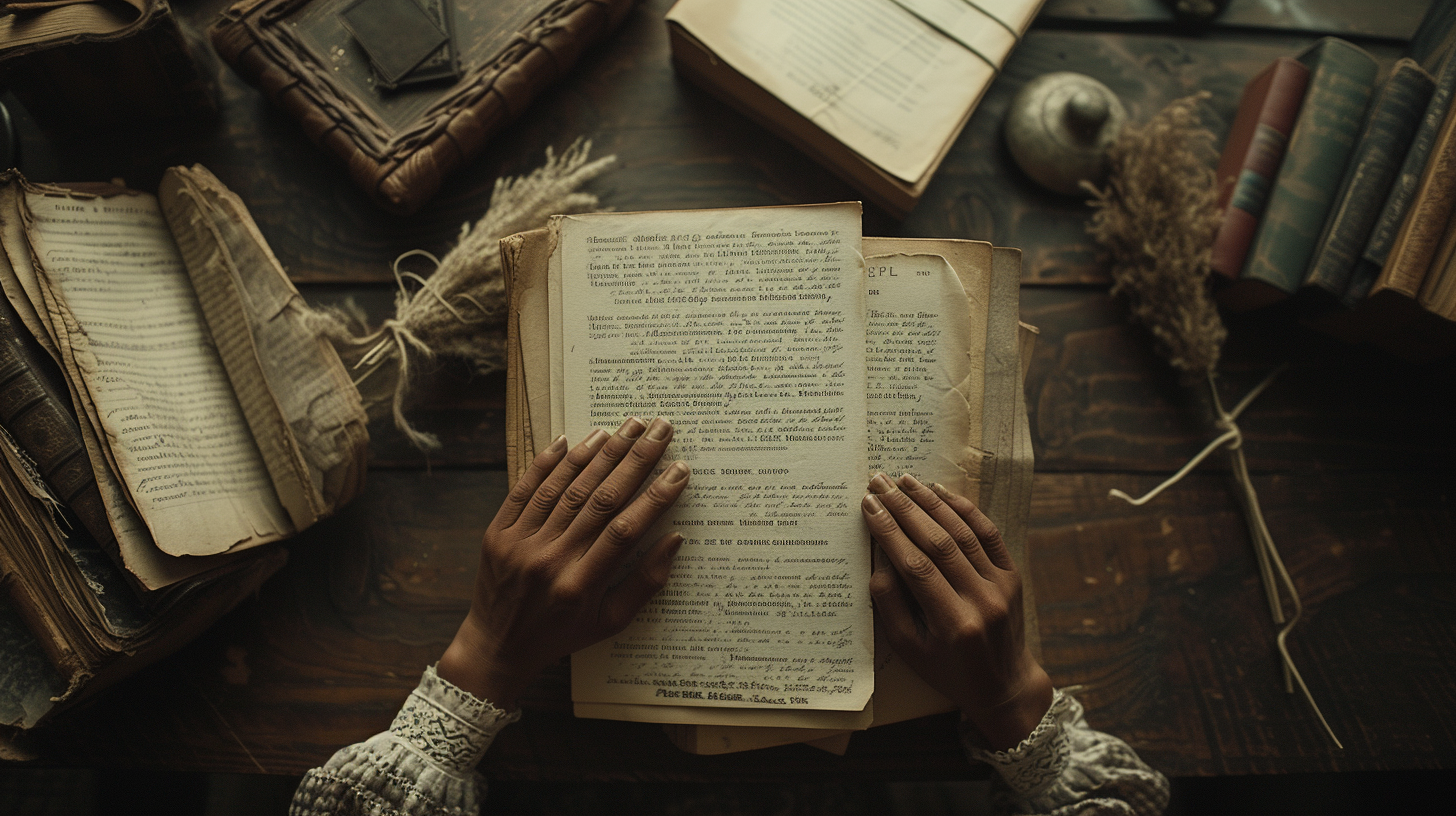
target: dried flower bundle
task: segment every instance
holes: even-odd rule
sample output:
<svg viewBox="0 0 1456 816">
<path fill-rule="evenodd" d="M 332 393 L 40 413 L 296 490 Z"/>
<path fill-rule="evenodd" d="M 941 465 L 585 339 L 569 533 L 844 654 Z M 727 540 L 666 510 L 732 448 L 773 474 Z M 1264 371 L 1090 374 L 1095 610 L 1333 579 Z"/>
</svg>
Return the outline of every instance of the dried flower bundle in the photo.
<svg viewBox="0 0 1456 816">
<path fill-rule="evenodd" d="M 457 245 L 441 260 L 419 249 L 397 257 L 393 268 L 399 288 L 395 301 L 395 316 L 369 331 L 357 309 L 320 308 L 314 312 L 314 330 L 339 346 L 346 359 L 355 358 L 356 386 L 394 362 L 393 387 L 361 387 L 361 395 L 372 418 L 387 402 L 398 429 L 421 451 L 440 447 L 436 436 L 416 430 L 403 413 L 411 377 L 411 354 L 429 359 L 439 355 L 464 360 L 481 374 L 504 369 L 507 296 L 499 254 L 499 239 L 517 232 L 542 227 L 550 215 L 585 212 L 598 208 L 598 197 L 578 189 L 614 164 L 615 155 L 588 161 L 591 142 L 579 140 L 557 157 L 548 147 L 545 164 L 525 177 L 502 178 L 496 182 L 488 211 L 476 224 L 463 224 Z M 400 270 L 400 261 L 420 255 L 436 263 L 436 269 L 428 278 Z M 409 289 L 405 279 L 413 280 L 419 288 Z"/>
<path fill-rule="evenodd" d="M 1109 185 L 1104 191 L 1089 187 L 1095 212 L 1087 229 L 1110 257 L 1114 294 L 1126 295 L 1133 316 L 1150 328 L 1160 350 L 1176 369 L 1199 376 L 1214 372 L 1226 332 L 1209 292 L 1210 258 L 1214 235 L 1220 219 L 1216 204 L 1214 135 L 1200 123 L 1199 107 L 1210 94 L 1203 92 L 1173 102 L 1144 126 L 1127 125 L 1108 151 Z"/>
</svg>

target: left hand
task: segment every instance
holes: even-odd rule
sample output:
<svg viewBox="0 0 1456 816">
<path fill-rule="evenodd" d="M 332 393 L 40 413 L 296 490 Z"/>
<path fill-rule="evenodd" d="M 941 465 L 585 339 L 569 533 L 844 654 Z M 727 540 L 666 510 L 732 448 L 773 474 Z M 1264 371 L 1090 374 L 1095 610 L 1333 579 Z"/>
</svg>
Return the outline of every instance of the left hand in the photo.
<svg viewBox="0 0 1456 816">
<path fill-rule="evenodd" d="M 689 481 L 686 463 L 674 463 L 633 500 L 672 440 L 672 424 L 660 417 L 649 426 L 631 417 L 612 436 L 599 429 L 568 452 L 564 436 L 541 453 L 508 496 L 485 534 L 472 609 L 436 668 L 441 677 L 503 709 L 515 707 L 520 694 L 540 670 L 569 654 L 619 632 L 667 581 L 673 557 L 684 538 L 669 532 L 649 548 L 633 571 L 615 587 L 609 583 L 636 547 L 638 540 L 678 498 Z"/>
</svg>

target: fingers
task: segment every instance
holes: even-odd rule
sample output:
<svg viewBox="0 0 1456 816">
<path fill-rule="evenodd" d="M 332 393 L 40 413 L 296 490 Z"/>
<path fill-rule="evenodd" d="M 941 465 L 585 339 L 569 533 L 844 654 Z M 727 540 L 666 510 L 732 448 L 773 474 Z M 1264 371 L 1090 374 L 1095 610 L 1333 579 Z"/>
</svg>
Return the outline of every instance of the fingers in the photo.
<svg viewBox="0 0 1456 816">
<path fill-rule="evenodd" d="M 613 435 L 608 436 L 602 431 L 603 441 L 593 458 L 584 465 L 559 496 L 547 519 L 541 525 L 542 532 L 554 538 L 563 533 L 592 498 L 594 493 L 633 446 L 647 425 L 635 417 L 628 417 Z"/>
<path fill-rule="evenodd" d="M 606 524 L 579 561 L 583 580 L 589 583 L 603 583 L 609 580 L 635 547 L 638 540 L 675 502 L 687 486 L 690 470 L 686 463 L 680 461 L 672 464 L 639 496 Z"/>
<path fill-rule="evenodd" d="M 665 418 L 657 417 L 643 432 L 640 424 L 634 429 L 623 428 L 631 431 L 631 438 L 614 450 L 615 437 L 603 450 L 591 467 L 576 480 L 558 505 L 547 528 L 551 529 L 560 523 L 567 534 L 564 538 L 570 547 L 590 548 L 609 524 L 619 533 L 630 526 L 629 520 L 618 517 L 623 509 L 650 475 L 665 451 L 673 435 L 672 425 Z M 647 528 L 634 528 L 633 542 Z M 672 494 L 673 500 L 681 489 L 680 484 Z"/>
<path fill-rule="evenodd" d="M 683 536 L 674 532 L 666 535 L 656 543 L 624 581 L 607 593 L 602 602 L 601 621 L 607 631 L 603 633 L 603 637 L 613 634 L 626 627 L 646 603 L 665 586 L 670 575 L 672 561 L 683 541 Z"/>
<path fill-rule="evenodd" d="M 594 458 L 609 437 L 605 432 L 597 429 L 559 460 L 546 478 L 534 489 L 515 523 L 528 532 L 534 532 L 549 518 L 563 494 L 577 476 Z"/>
<path fill-rule="evenodd" d="M 903 473 L 898 480 L 899 487 L 908 496 L 941 528 L 953 539 L 960 552 L 981 577 L 990 578 L 993 574 L 990 569 L 993 565 L 975 531 L 956 511 L 940 498 L 939 494 L 921 483 L 910 473 Z M 924 542 L 912 533 L 912 538 L 924 546 Z M 946 560 L 960 560 L 952 559 L 947 553 Z"/>
<path fill-rule="evenodd" d="M 947 489 L 942 485 L 937 483 L 932 486 L 935 493 L 969 525 L 990 561 L 1001 570 L 1015 571 L 1016 566 L 998 529 L 971 500 Z"/>
<path fill-rule="evenodd" d="M 936 565 L 917 544 L 909 539 L 896 519 L 881 501 L 882 495 L 874 492 L 878 489 L 894 489 L 881 474 L 882 485 L 877 481 L 871 483 L 871 491 L 862 499 L 862 512 L 873 538 L 881 547 L 907 588 L 923 610 L 928 624 L 940 619 L 948 619 L 956 610 L 959 597 Z M 907 502 L 902 493 L 899 498 Z"/>
<path fill-rule="evenodd" d="M 505 499 L 492 522 L 491 528 L 502 529 L 515 524 L 541 485 L 551 474 L 567 450 L 566 436 L 562 435 L 557 437 L 546 449 L 539 453 Z"/>
<path fill-rule="evenodd" d="M 895 569 L 881 549 L 876 545 L 874 566 L 869 585 L 875 613 L 880 618 L 881 624 L 893 647 L 902 653 L 919 642 L 919 627 L 917 623 L 913 599 Z"/>
<path fill-rule="evenodd" d="M 974 536 L 967 525 L 957 517 L 954 524 L 948 526 L 931 517 L 917 501 L 900 490 L 883 474 L 876 474 L 868 487 L 889 511 L 902 533 L 932 561 L 952 587 L 965 590 L 980 575 L 968 560 L 964 550 L 975 543 Z M 921 499 L 929 498 L 938 505 L 943 504 L 932 492 L 916 483 L 911 477 Z M 942 512 L 943 517 L 955 514 Z"/>
</svg>

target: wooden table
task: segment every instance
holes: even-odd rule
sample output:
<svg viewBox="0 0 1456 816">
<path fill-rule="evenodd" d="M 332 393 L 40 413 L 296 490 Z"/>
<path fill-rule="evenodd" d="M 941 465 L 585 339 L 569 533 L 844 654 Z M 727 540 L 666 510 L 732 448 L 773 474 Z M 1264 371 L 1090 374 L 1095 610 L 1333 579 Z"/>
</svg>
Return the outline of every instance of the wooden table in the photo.
<svg viewBox="0 0 1456 816">
<path fill-rule="evenodd" d="M 1308 606 L 1292 651 L 1346 749 L 1334 752 L 1302 700 L 1284 693 L 1251 547 L 1221 456 L 1142 509 L 1107 499 L 1109 487 L 1140 493 L 1177 468 L 1212 436 L 1210 405 L 1200 388 L 1180 383 L 1114 299 L 1083 228 L 1086 206 L 1036 190 L 1010 162 L 998 130 L 1011 96 L 1024 81 L 1050 70 L 1079 70 L 1109 83 L 1140 121 L 1174 98 L 1207 88 L 1216 117 L 1228 122 L 1243 84 L 1262 67 L 1327 33 L 1350 37 L 1389 63 L 1418 22 L 1426 0 L 1388 0 L 1377 17 L 1360 1 L 1289 0 L 1281 17 L 1256 0 L 1235 0 L 1218 28 L 1192 36 L 1178 33 L 1155 0 L 1050 0 L 916 209 L 903 223 L 867 208 L 865 234 L 977 238 L 1025 249 L 1022 318 L 1042 329 L 1027 387 L 1037 462 L 1029 545 L 1047 667 L 1059 686 L 1078 685 L 1092 724 L 1124 736 L 1149 762 L 1173 775 L 1419 768 L 1456 765 L 1456 522 L 1452 511 L 1452 365 L 1411 365 L 1308 332 L 1276 313 L 1232 321 L 1219 388 L 1232 400 L 1286 359 L 1293 365 L 1244 416 L 1245 446 L 1270 526 Z M 438 657 L 467 606 L 479 537 L 503 494 L 503 377 L 472 378 L 448 365 L 427 377 L 411 415 L 446 446 L 426 459 L 384 423 L 374 426 L 368 491 L 339 516 L 289 543 L 290 565 L 200 640 L 33 737 L 29 747 L 48 763 L 297 774 L 385 726 L 425 665 Z M 620 165 L 594 185 L 606 205 L 629 210 L 833 201 L 856 197 L 841 181 L 672 73 L 662 18 L 669 1 L 650 0 L 415 216 L 402 220 L 375 209 L 293 122 L 219 64 L 224 121 L 207 131 L 50 144 L 21 116 L 23 171 L 38 181 L 122 179 L 152 190 L 166 165 L 201 161 L 244 198 L 274 249 L 311 302 L 358 301 L 378 321 L 391 302 L 390 260 L 410 248 L 444 253 L 461 225 L 484 212 L 494 178 L 534 169 L 546 149 L 585 136 Z M 954 778 L 970 775 L 947 716 L 857 734 L 843 759 L 801 745 L 712 759 L 678 753 L 656 726 L 573 719 L 563 666 L 533 688 L 524 720 L 504 733 L 483 764 L 493 778 L 640 780 L 815 777 Z M 225 5 L 221 0 L 175 0 L 180 15 L 201 28 Z"/>
</svg>

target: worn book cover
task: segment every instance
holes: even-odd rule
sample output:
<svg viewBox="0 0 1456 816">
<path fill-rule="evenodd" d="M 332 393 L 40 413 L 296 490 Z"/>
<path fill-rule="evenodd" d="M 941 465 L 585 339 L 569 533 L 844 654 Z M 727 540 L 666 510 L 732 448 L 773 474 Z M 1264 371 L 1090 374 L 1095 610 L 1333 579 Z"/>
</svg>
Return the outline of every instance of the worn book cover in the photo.
<svg viewBox="0 0 1456 816">
<path fill-rule="evenodd" d="M 612 32 L 638 0 L 535 0 L 454 4 L 452 44 L 460 78 L 390 89 L 379 84 L 369 56 L 345 26 L 339 13 L 355 0 L 242 0 L 225 11 L 209 33 L 218 53 L 247 81 L 257 86 L 301 124 L 307 135 L 342 162 L 357 185 L 381 207 L 400 214 L 414 213 L 434 195 L 451 173 L 474 157 L 495 134 L 527 108 L 534 98 L 573 66 L 585 49 Z"/>
</svg>

